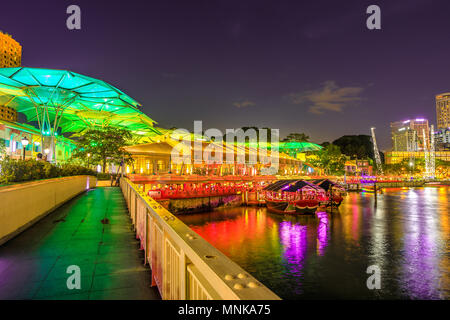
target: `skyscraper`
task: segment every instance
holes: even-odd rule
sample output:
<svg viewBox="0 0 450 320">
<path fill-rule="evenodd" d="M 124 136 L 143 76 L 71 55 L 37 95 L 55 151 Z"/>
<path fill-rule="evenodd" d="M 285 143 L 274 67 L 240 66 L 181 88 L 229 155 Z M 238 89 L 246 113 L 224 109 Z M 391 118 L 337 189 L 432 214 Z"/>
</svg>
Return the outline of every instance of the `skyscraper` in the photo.
<svg viewBox="0 0 450 320">
<path fill-rule="evenodd" d="M 436 150 L 441 151 L 446 150 L 450 150 L 450 128 L 448 129 L 441 129 L 437 131 L 434 132 L 435 138 Z"/>
<path fill-rule="evenodd" d="M 0 31 L 0 68 L 16 67 L 20 67 L 21 65 L 22 48 L 20 44 L 9 35 Z"/>
<path fill-rule="evenodd" d="M 450 128 L 450 93 L 441 93 L 443 94 L 436 95 L 436 108 L 437 124 L 437 128 L 438 130 Z"/>
<path fill-rule="evenodd" d="M 402 121 L 391 122 L 390 127 L 391 125 L 392 151 L 407 151 L 411 152 L 418 151 L 422 151 L 424 148 L 424 139 L 429 142 L 429 125 L 428 120 L 420 118 L 415 119 Z"/>
</svg>

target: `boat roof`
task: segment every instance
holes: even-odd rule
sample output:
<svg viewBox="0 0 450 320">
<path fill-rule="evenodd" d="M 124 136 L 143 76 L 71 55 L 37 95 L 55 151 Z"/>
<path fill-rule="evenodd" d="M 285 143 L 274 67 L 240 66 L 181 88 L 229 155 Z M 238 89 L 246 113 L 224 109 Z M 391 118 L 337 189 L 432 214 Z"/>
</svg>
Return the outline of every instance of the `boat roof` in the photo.
<svg viewBox="0 0 450 320">
<path fill-rule="evenodd" d="M 298 180 L 279 180 L 265 187 L 263 190 L 272 191 L 278 191 L 287 185 L 288 185 Z"/>
<path fill-rule="evenodd" d="M 318 186 L 323 189 L 327 191 L 332 187 L 335 187 L 342 188 L 340 185 L 328 179 L 316 179 L 311 181 L 314 185 Z"/>
<path fill-rule="evenodd" d="M 289 186 L 289 188 L 283 190 L 283 191 L 290 192 L 295 192 L 304 188 L 310 188 L 323 191 L 324 189 L 314 184 L 304 180 L 299 180 Z"/>
<path fill-rule="evenodd" d="M 324 190 L 323 188 L 305 180 L 300 180 L 296 179 L 294 180 L 280 180 L 273 183 L 264 188 L 264 190 L 269 191 L 276 191 L 295 192 L 306 187 L 311 188 L 317 190 Z"/>
</svg>

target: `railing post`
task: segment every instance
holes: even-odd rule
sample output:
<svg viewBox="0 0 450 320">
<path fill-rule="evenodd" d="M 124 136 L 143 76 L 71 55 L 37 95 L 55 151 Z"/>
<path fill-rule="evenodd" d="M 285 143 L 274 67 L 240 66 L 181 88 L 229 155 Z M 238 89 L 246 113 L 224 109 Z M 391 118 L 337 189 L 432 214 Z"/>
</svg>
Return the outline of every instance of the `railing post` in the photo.
<svg viewBox="0 0 450 320">
<path fill-rule="evenodd" d="M 135 230 L 138 230 L 138 225 L 137 227 L 138 221 L 137 222 L 138 217 L 137 202 L 137 192 L 134 190 L 133 189 L 134 193 L 134 216 L 135 226 Z"/>
<path fill-rule="evenodd" d="M 179 269 L 180 275 L 179 274 L 180 284 L 180 300 L 186 300 L 187 292 L 187 280 L 186 267 L 187 269 L 186 257 L 184 252 L 180 247 L 180 258 L 179 265 L 180 271 Z"/>
<path fill-rule="evenodd" d="M 145 263 L 149 262 L 152 270 L 152 286 L 156 285 L 163 299 L 280 299 L 274 294 L 245 271 L 192 231 L 189 227 L 177 220 L 178 219 L 152 199 L 142 195 L 136 187 L 124 178 L 122 191 L 126 199 L 137 236 L 145 248 Z"/>
</svg>

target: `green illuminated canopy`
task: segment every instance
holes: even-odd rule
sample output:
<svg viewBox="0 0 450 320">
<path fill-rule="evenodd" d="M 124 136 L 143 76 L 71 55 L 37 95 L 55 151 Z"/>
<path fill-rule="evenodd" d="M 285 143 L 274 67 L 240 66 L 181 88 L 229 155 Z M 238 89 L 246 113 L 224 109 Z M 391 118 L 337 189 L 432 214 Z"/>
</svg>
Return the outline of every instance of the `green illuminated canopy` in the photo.
<svg viewBox="0 0 450 320">
<path fill-rule="evenodd" d="M 301 152 L 314 151 L 318 151 L 322 149 L 323 147 L 317 144 L 316 144 L 309 142 L 300 142 L 292 141 L 290 142 L 280 142 L 279 145 L 279 149 L 281 150 L 292 151 Z"/>
<path fill-rule="evenodd" d="M 25 115 L 28 121 L 37 121 L 42 131 L 48 131 L 44 133 L 52 134 L 60 127 L 63 132 L 72 132 L 79 133 L 89 128 L 96 127 L 110 126 L 126 128 L 133 132 L 145 133 L 154 132 L 159 133 L 152 125 L 156 122 L 139 110 L 139 103 L 118 89 L 103 81 L 66 70 L 60 70 L 20 67 L 22 68 L 0 68 L 0 104 L 11 107 Z"/>
</svg>

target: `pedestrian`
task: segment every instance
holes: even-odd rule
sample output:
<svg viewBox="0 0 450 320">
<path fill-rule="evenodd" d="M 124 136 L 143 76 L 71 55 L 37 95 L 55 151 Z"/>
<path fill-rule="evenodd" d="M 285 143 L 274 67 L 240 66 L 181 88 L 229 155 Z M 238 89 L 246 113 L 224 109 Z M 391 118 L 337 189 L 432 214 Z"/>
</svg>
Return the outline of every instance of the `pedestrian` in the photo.
<svg viewBox="0 0 450 320">
<path fill-rule="evenodd" d="M 43 159 L 43 154 L 42 153 L 38 153 L 36 156 L 36 161 L 42 161 Z"/>
<path fill-rule="evenodd" d="M 116 186 L 119 186 L 120 185 L 120 181 L 121 175 L 122 174 L 118 173 L 116 179 Z"/>
<path fill-rule="evenodd" d="M 111 179 L 110 180 L 110 186 L 113 187 L 114 181 L 114 177 L 111 173 L 110 175 Z"/>
</svg>

